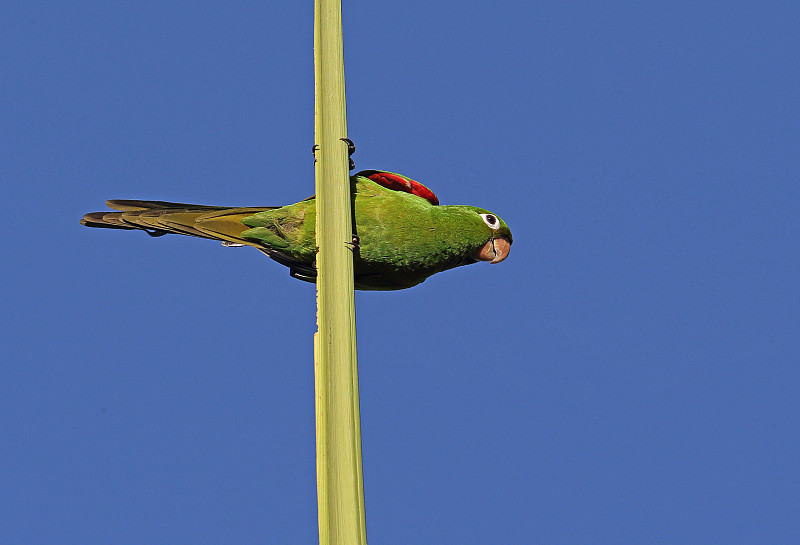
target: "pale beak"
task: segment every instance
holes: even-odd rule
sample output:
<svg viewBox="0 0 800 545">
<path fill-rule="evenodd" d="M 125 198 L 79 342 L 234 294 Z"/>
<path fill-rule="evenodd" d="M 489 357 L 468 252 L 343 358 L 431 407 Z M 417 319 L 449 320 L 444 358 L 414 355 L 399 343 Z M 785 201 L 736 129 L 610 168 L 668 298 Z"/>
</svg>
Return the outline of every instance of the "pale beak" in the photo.
<svg viewBox="0 0 800 545">
<path fill-rule="evenodd" d="M 481 249 L 477 258 L 482 261 L 490 261 L 491 264 L 496 264 L 506 259 L 510 251 L 510 247 L 511 243 L 504 237 L 490 239 Z"/>
</svg>

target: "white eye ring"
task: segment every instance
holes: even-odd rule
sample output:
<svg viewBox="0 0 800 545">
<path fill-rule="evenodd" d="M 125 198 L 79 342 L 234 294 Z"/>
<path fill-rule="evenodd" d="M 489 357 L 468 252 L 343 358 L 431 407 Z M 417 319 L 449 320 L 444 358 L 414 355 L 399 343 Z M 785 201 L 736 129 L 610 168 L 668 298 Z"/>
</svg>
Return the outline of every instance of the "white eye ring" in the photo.
<svg viewBox="0 0 800 545">
<path fill-rule="evenodd" d="M 493 214 L 479 214 L 483 220 L 491 229 L 495 230 L 499 228 L 500 222 L 498 218 Z"/>
</svg>

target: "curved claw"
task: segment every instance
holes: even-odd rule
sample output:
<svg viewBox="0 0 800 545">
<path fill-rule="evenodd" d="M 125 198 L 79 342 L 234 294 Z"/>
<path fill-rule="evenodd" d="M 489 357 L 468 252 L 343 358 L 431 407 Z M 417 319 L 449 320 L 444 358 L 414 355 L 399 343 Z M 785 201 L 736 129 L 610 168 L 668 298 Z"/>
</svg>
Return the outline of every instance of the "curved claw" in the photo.
<svg viewBox="0 0 800 545">
<path fill-rule="evenodd" d="M 349 170 L 355 170 L 355 164 L 351 156 L 355 153 L 356 149 L 355 145 L 351 139 L 345 137 L 339 139 L 347 144 L 348 153 L 349 161 Z"/>
<path fill-rule="evenodd" d="M 350 156 L 354 154 L 356 150 L 356 147 L 354 143 L 351 139 L 344 137 L 346 138 L 340 138 L 340 140 L 346 143 L 348 147 L 348 156 Z"/>
</svg>

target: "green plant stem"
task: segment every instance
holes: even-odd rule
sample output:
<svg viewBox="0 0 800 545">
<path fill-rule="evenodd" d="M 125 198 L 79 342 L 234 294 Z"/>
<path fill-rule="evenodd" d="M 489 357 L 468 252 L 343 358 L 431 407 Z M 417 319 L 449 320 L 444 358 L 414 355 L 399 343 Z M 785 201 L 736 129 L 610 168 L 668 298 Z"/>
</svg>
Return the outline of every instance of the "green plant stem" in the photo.
<svg viewBox="0 0 800 545">
<path fill-rule="evenodd" d="M 366 545 L 366 537 L 361 450 L 352 251 L 348 245 L 353 235 L 347 147 L 340 139 L 347 136 L 340 0 L 315 0 L 314 48 L 315 70 L 315 142 L 319 146 L 316 152 L 316 211 L 318 332 L 314 338 L 319 533 L 321 545 Z"/>
</svg>

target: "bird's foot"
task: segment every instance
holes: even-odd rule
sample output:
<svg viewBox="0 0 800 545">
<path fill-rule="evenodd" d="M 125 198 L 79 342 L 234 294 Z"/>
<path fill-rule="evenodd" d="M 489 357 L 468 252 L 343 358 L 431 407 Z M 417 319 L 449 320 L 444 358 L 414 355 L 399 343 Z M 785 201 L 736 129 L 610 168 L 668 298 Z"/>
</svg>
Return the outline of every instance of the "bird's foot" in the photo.
<svg viewBox="0 0 800 545">
<path fill-rule="evenodd" d="M 348 152 L 349 170 L 355 170 L 355 164 L 351 156 L 355 153 L 356 149 L 355 144 L 348 138 L 340 138 L 340 140 L 344 141 L 347 145 Z M 319 149 L 319 145 L 315 143 L 312 147 L 312 155 L 314 155 L 314 162 L 317 163 L 316 153 Z"/>
<path fill-rule="evenodd" d="M 355 234 L 353 234 L 351 242 L 345 242 L 345 245 L 349 246 L 352 251 L 358 251 L 360 248 L 360 241 L 359 237 Z"/>
<path fill-rule="evenodd" d="M 355 170 L 355 164 L 351 156 L 356 152 L 356 147 L 352 140 L 348 138 L 339 138 L 347 144 L 348 155 L 349 165 L 349 170 Z"/>
</svg>

